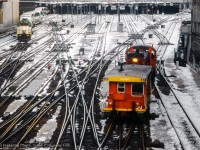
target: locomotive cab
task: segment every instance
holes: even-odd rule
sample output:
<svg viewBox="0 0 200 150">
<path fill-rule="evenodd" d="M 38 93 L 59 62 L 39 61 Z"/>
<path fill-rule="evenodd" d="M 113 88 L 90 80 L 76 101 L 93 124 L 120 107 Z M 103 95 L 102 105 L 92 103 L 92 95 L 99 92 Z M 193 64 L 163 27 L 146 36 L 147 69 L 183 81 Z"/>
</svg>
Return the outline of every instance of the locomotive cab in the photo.
<svg viewBox="0 0 200 150">
<path fill-rule="evenodd" d="M 104 77 L 104 81 L 110 82 L 109 83 L 109 89 L 105 107 L 103 109 L 104 111 L 108 111 L 129 112 L 144 113 L 147 111 L 148 107 L 148 103 L 150 99 L 151 89 L 151 75 L 152 67 L 150 66 L 146 66 L 136 65 L 128 64 L 130 65 L 125 65 L 123 66 L 123 70 L 121 70 L 119 66 L 116 67 L 112 70 Z"/>
</svg>

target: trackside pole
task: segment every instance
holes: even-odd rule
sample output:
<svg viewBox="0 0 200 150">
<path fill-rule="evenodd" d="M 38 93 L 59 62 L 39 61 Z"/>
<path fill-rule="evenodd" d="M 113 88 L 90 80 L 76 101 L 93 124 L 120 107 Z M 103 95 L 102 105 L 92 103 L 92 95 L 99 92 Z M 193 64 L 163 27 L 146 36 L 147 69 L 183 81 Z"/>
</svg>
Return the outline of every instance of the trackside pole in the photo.
<svg viewBox="0 0 200 150">
<path fill-rule="evenodd" d="M 179 61 L 176 61 L 176 68 L 178 71 L 179 67 Z"/>
</svg>

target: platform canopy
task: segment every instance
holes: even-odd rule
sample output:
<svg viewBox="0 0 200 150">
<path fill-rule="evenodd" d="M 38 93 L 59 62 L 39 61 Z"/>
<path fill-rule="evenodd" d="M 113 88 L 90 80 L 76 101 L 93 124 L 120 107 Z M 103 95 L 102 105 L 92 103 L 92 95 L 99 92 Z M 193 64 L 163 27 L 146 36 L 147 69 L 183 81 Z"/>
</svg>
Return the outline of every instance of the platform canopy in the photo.
<svg viewBox="0 0 200 150">
<path fill-rule="evenodd" d="M 36 0 L 34 1 L 22 0 L 19 2 L 34 2 L 39 3 L 56 4 L 118 4 L 116 3 L 123 4 L 164 4 L 175 3 L 180 4 L 178 3 L 183 3 L 187 0 Z M 0 0 L 0 1 L 4 1 L 5 0 Z"/>
</svg>

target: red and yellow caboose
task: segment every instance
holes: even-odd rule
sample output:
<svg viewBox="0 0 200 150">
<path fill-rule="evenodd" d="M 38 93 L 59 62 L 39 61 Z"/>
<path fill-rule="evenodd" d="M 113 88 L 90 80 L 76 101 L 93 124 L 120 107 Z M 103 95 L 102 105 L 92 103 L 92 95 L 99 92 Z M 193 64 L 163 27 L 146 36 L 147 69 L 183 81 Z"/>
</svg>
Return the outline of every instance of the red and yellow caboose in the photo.
<svg viewBox="0 0 200 150">
<path fill-rule="evenodd" d="M 141 45 L 143 46 L 133 46 L 128 49 L 127 48 L 126 55 L 126 64 L 133 64 L 144 65 L 148 65 L 152 66 L 152 69 L 155 75 L 156 61 L 156 51 L 153 47 L 149 46 L 145 46 Z"/>
<path fill-rule="evenodd" d="M 152 66 L 140 65 L 125 64 L 123 67 L 118 66 L 116 67 L 112 70 L 104 77 L 104 81 L 105 81 L 109 82 L 109 86 L 108 97 L 106 101 L 106 106 L 102 110 L 106 111 L 131 112 L 144 113 L 147 111 L 148 107 L 148 103 L 150 99 L 151 91 L 151 82 Z"/>
</svg>

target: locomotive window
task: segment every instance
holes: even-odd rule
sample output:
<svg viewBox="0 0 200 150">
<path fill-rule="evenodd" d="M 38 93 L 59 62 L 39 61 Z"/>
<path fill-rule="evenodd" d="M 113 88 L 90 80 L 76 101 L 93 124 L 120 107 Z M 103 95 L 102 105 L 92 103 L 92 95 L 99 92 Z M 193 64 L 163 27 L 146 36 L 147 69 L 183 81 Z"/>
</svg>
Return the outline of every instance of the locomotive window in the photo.
<svg viewBox="0 0 200 150">
<path fill-rule="evenodd" d="M 125 83 L 122 82 L 117 84 L 117 89 L 119 93 L 124 93 L 125 91 Z"/>
<path fill-rule="evenodd" d="M 131 58 L 135 57 L 144 58 L 144 53 L 142 52 L 138 53 L 130 53 L 126 55 L 128 56 L 126 57 Z"/>
<path fill-rule="evenodd" d="M 23 26 L 29 26 L 31 24 L 27 21 L 24 21 L 24 20 L 20 22 L 20 25 Z"/>
<path fill-rule="evenodd" d="M 143 83 L 132 83 L 132 90 L 131 88 L 132 92 L 132 95 L 143 95 Z"/>
<path fill-rule="evenodd" d="M 35 16 L 40 16 L 40 14 L 41 13 L 37 12 L 36 11 Z"/>
<path fill-rule="evenodd" d="M 25 18 L 24 17 L 21 21 L 20 19 L 20 23 L 19 21 L 17 25 L 20 26 L 31 26 L 31 24 L 29 20 Z"/>
</svg>

